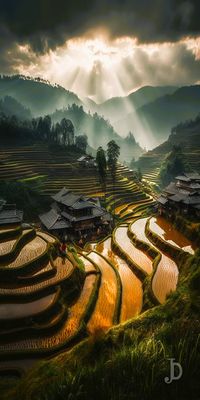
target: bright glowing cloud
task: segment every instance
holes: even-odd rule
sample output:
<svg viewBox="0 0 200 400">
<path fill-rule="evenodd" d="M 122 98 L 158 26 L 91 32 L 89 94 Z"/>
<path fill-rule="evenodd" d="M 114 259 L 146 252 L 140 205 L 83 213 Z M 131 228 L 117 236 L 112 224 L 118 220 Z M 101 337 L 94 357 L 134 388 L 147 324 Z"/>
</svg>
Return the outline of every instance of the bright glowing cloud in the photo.
<svg viewBox="0 0 200 400">
<path fill-rule="evenodd" d="M 142 86 L 147 85 L 180 85 L 197 83 L 200 79 L 200 38 L 186 38 L 177 42 L 173 42 L 139 44 L 137 38 L 123 37 L 111 40 L 106 32 L 94 32 L 81 37 L 68 40 L 63 46 L 58 47 L 54 50 L 50 49 L 46 54 L 36 54 L 28 44 L 22 45 L 15 44 L 10 50 L 10 56 L 12 59 L 12 72 L 38 77 L 38 76 L 46 79 L 53 83 L 57 83 L 72 91 L 76 92 L 81 98 L 85 97 L 89 97 L 99 102 L 114 96 L 124 96 Z"/>
</svg>

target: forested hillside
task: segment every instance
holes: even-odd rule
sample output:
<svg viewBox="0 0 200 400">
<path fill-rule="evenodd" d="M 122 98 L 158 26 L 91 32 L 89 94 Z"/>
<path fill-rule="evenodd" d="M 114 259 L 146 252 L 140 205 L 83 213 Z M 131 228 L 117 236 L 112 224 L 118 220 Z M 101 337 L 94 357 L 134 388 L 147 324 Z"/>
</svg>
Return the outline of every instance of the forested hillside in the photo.
<svg viewBox="0 0 200 400">
<path fill-rule="evenodd" d="M 18 75 L 13 76 L 0 76 L 0 98 L 7 96 L 11 96 L 20 102 L 24 106 L 29 108 L 34 116 L 38 116 L 48 114 L 53 112 L 57 109 L 70 105 L 74 103 L 81 104 L 81 102 L 77 95 L 69 91 L 58 85 L 53 85 L 46 81 L 39 78 L 36 79 Z"/>
<path fill-rule="evenodd" d="M 93 115 L 85 112 L 82 106 L 78 106 L 74 104 L 65 109 L 58 110 L 54 113 L 51 116 L 54 123 L 58 122 L 63 118 L 68 118 L 73 122 L 75 129 L 76 134 L 86 134 L 88 137 L 88 141 L 89 145 L 96 149 L 100 146 L 105 147 L 109 140 L 115 140 L 119 144 L 121 148 L 121 160 L 131 161 L 133 157 L 137 159 L 143 152 L 143 150 L 135 140 L 133 136 L 129 134 L 125 139 L 120 137 L 116 132 L 110 123 L 102 117 L 95 113 Z"/>
<path fill-rule="evenodd" d="M 143 131 L 146 135 L 146 139 L 151 138 L 148 142 L 149 148 L 153 148 L 157 144 L 161 143 L 167 139 L 173 126 L 177 125 L 180 121 L 184 121 L 187 119 L 194 119 L 199 112 L 200 106 L 200 88 L 199 84 L 194 86 L 182 87 L 172 94 L 164 96 L 137 109 L 137 111 L 129 114 L 124 118 L 121 119 L 113 125 L 121 135 L 125 131 L 132 129 L 134 129 L 134 133 L 137 140 L 141 143 L 140 137 Z"/>
<path fill-rule="evenodd" d="M 169 137 L 167 141 L 162 144 L 154 149 L 142 155 L 139 160 L 137 164 L 145 178 L 154 181 L 158 181 L 158 175 L 160 167 L 169 152 L 175 147 L 179 147 L 183 154 L 185 162 L 191 170 L 200 172 L 200 114 L 193 120 L 189 120 L 183 123 L 179 123 L 176 127 L 173 128 Z"/>
</svg>

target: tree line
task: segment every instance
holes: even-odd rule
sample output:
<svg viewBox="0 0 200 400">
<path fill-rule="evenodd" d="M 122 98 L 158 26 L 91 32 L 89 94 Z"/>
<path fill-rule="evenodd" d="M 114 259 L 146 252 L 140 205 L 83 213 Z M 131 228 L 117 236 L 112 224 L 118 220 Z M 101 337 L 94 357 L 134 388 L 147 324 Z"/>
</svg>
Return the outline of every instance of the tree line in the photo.
<svg viewBox="0 0 200 400">
<path fill-rule="evenodd" d="M 0 135 L 2 143 L 10 144 L 14 142 L 18 144 L 22 142 L 31 142 L 36 140 L 48 143 L 49 144 L 55 144 L 67 147 L 75 146 L 84 152 L 86 152 L 86 150 L 88 143 L 87 135 L 86 134 L 75 136 L 75 131 L 74 126 L 71 120 L 64 118 L 59 122 L 55 123 L 56 124 L 52 123 L 51 116 L 47 115 L 43 117 L 35 118 L 30 119 L 32 120 L 22 120 L 14 116 L 6 116 L 3 112 L 0 115 Z"/>
<path fill-rule="evenodd" d="M 112 179 L 113 187 L 113 192 L 114 190 L 116 181 L 117 163 L 119 158 L 120 152 L 120 146 L 113 140 L 112 140 L 108 142 L 106 151 L 100 146 L 97 150 L 96 159 L 97 167 L 99 175 L 100 182 L 102 187 L 102 189 L 106 194 L 107 173 L 107 171 L 109 171 Z M 113 212 L 115 207 L 113 203 Z"/>
</svg>

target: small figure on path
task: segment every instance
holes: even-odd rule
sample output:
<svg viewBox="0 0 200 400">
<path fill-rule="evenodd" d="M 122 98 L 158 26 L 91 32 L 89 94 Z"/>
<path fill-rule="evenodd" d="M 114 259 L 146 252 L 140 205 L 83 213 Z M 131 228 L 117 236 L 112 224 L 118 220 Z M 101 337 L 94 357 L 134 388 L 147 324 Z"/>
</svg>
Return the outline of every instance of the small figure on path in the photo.
<svg viewBox="0 0 200 400">
<path fill-rule="evenodd" d="M 67 247 L 65 242 L 63 241 L 60 246 L 60 253 L 63 259 L 62 263 L 64 264 L 65 262 L 66 253 L 66 249 Z"/>
</svg>

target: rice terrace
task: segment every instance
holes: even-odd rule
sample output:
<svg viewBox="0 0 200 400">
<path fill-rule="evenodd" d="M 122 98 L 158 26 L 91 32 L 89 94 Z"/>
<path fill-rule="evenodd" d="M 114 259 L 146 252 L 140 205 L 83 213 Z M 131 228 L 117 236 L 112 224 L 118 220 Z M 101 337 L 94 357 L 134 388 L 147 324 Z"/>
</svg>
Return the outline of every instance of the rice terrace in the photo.
<svg viewBox="0 0 200 400">
<path fill-rule="evenodd" d="M 187 400 L 199 400 L 200 338 L 200 116 L 199 34 L 199 7 L 194 1 L 150 2 L 104 2 L 92 1 L 83 5 L 79 0 L 71 5 L 62 2 L 36 2 L 2 5 L 0 24 L 1 37 L 0 68 L 0 400 Z"/>
</svg>

